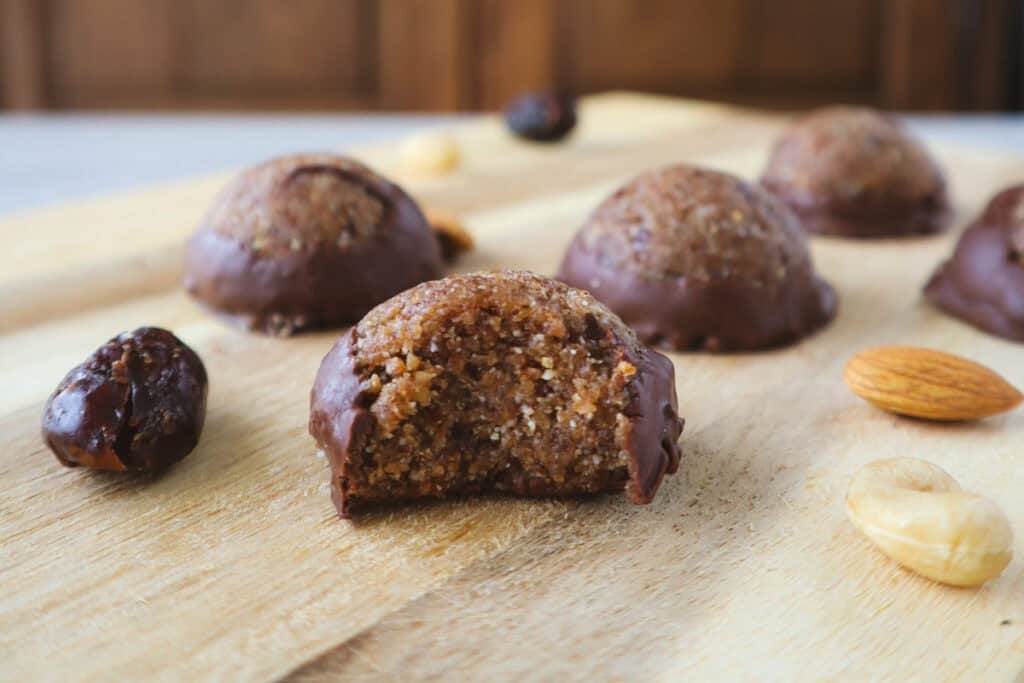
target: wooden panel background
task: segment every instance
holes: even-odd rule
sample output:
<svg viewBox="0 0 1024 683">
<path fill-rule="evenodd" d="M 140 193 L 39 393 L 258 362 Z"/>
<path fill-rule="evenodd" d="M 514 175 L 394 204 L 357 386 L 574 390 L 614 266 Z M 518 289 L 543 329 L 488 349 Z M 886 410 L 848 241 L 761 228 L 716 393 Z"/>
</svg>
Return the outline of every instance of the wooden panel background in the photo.
<svg viewBox="0 0 1024 683">
<path fill-rule="evenodd" d="M 37 108 L 416 110 L 497 109 L 523 89 L 558 85 L 582 93 L 622 87 L 774 107 L 799 107 L 837 101 L 864 102 L 895 109 L 1004 109 L 1021 104 L 1020 40 L 1024 0 L 506 0 L 0 0 L 0 107 Z"/>
</svg>

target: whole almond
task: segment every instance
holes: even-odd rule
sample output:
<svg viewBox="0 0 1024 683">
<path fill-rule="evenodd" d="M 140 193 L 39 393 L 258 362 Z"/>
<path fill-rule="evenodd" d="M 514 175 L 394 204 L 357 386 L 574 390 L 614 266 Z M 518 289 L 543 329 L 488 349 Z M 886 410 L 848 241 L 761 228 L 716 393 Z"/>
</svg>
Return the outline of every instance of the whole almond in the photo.
<svg viewBox="0 0 1024 683">
<path fill-rule="evenodd" d="M 861 352 L 849 360 L 845 368 L 844 379 L 851 390 L 860 397 L 883 409 L 903 415 L 943 421 L 974 420 L 1009 411 L 1021 403 L 1024 395 L 992 370 L 961 357 L 929 349 L 910 347 L 880 347 Z"/>
</svg>

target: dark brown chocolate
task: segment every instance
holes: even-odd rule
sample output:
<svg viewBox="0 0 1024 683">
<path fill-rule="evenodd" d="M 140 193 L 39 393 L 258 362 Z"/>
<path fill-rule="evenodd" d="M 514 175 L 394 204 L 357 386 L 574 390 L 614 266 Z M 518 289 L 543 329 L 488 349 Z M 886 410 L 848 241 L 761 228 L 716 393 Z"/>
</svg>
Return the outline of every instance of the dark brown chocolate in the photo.
<svg viewBox="0 0 1024 683">
<path fill-rule="evenodd" d="M 323 360 L 311 393 L 310 432 L 330 461 L 332 496 L 342 518 L 363 507 L 403 500 L 498 492 L 526 497 L 624 491 L 633 504 L 651 503 L 664 474 L 676 472 L 680 455 L 677 443 L 684 422 L 678 417 L 672 361 L 640 344 L 627 328 L 589 295 L 535 275 L 507 272 L 453 277 L 421 285 L 380 306 L 340 339 Z"/>
<path fill-rule="evenodd" d="M 69 372 L 46 403 L 42 423 L 42 433 L 45 442 L 63 465 L 117 471 L 156 471 L 181 460 L 196 447 L 204 423 L 207 383 L 206 370 L 196 353 L 170 332 L 156 327 L 145 327 L 115 337 L 95 351 L 86 361 Z"/>
<path fill-rule="evenodd" d="M 353 160 L 327 153 L 278 158 L 245 171 L 221 193 L 188 245 L 186 259 L 186 289 L 203 304 L 226 317 L 256 331 L 283 336 L 302 329 L 352 324 L 378 303 L 411 286 L 439 276 L 441 269 L 440 247 L 418 206 L 403 190 Z"/>
<path fill-rule="evenodd" d="M 810 232 L 854 238 L 884 238 L 936 233 L 948 227 L 951 215 L 942 171 L 923 146 L 909 135 L 896 119 L 868 108 L 850 107 L 827 107 L 813 112 L 797 120 L 780 138 L 773 149 L 761 181 L 762 185 L 785 201 Z"/>
<path fill-rule="evenodd" d="M 623 319 L 646 343 L 676 350 L 736 351 L 765 349 L 791 343 L 822 327 L 834 317 L 837 305 L 834 290 L 815 274 L 806 239 L 792 213 L 770 194 L 731 175 L 683 165 L 678 165 L 644 173 L 623 186 L 598 207 L 568 247 L 557 278 L 573 286 L 590 291 Z"/>
<path fill-rule="evenodd" d="M 926 286 L 925 295 L 935 305 L 949 314 L 990 333 L 1018 342 L 1024 342 L 1024 184 L 1002 190 L 991 200 L 984 211 L 962 235 L 951 258 L 937 269 Z"/>
<path fill-rule="evenodd" d="M 558 142 L 567 136 L 576 125 L 577 121 L 575 98 L 568 93 L 551 91 L 524 94 L 515 99 L 505 110 L 505 120 L 508 127 L 517 137 L 534 142 L 547 143 Z"/>
</svg>

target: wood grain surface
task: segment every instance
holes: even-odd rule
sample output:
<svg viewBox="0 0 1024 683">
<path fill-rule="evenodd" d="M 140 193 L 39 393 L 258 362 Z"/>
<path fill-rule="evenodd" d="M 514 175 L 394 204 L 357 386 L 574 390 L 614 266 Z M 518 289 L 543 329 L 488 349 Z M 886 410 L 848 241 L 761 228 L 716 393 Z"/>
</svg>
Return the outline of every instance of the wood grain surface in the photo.
<svg viewBox="0 0 1024 683">
<path fill-rule="evenodd" d="M 1024 457 L 1024 411 L 971 424 L 941 425 L 896 418 L 852 396 L 841 381 L 844 360 L 865 347 L 882 344 L 926 345 L 979 360 L 1024 387 L 1024 350 L 944 317 L 921 301 L 920 288 L 964 223 L 998 187 L 1024 179 L 1024 160 L 940 147 L 959 213 L 957 230 L 944 237 L 880 243 L 813 240 L 817 265 L 841 295 L 836 323 L 797 346 L 778 352 L 723 356 L 673 355 L 685 428 L 682 465 L 649 507 L 634 507 L 615 497 L 574 500 L 471 499 L 374 512 L 353 523 L 338 521 L 328 495 L 326 466 L 306 432 L 308 390 L 336 331 L 280 340 L 234 332 L 204 314 L 179 289 L 181 245 L 226 177 L 216 177 L 0 220 L 0 446 L 0 680 L 638 680 L 1013 680 L 1024 668 L 1024 563 L 1018 557 L 998 580 L 974 590 L 945 588 L 902 569 L 871 547 L 846 520 L 842 498 L 851 475 L 865 462 L 886 456 L 918 456 L 944 466 L 965 488 L 991 496 L 1024 531 L 1024 498 L 1016 493 Z M 575 228 L 606 193 L 638 170 L 685 159 L 755 178 L 781 121 L 758 114 L 666 99 L 612 93 L 585 102 L 580 133 L 564 146 L 549 148 L 518 144 L 491 118 L 456 131 L 467 163 L 456 174 L 439 179 L 405 178 L 390 145 L 365 151 L 364 159 L 401 180 L 423 203 L 463 214 L 479 245 L 459 270 L 516 266 L 551 274 Z M 196 452 L 159 477 L 127 476 L 65 469 L 44 449 L 38 433 L 41 404 L 65 371 L 109 337 L 144 323 L 171 328 L 199 351 L 211 380 L 207 426 Z"/>
</svg>

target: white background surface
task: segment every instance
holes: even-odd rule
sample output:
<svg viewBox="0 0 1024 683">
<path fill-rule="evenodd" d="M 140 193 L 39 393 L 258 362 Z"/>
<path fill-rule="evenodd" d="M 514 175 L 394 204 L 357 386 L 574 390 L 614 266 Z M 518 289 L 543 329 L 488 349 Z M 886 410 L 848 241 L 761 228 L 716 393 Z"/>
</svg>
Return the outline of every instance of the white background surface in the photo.
<svg viewBox="0 0 1024 683">
<path fill-rule="evenodd" d="M 429 127 L 450 125 L 460 119 L 453 115 L 152 115 L 99 114 L 95 115 L 0 115 L 0 216 L 55 204 L 249 165 L 278 154 L 317 149 L 344 149 L 401 136 Z M 906 119 L 914 131 L 928 142 L 939 140 L 1024 154 L 1024 116 L 919 116 Z"/>
</svg>

